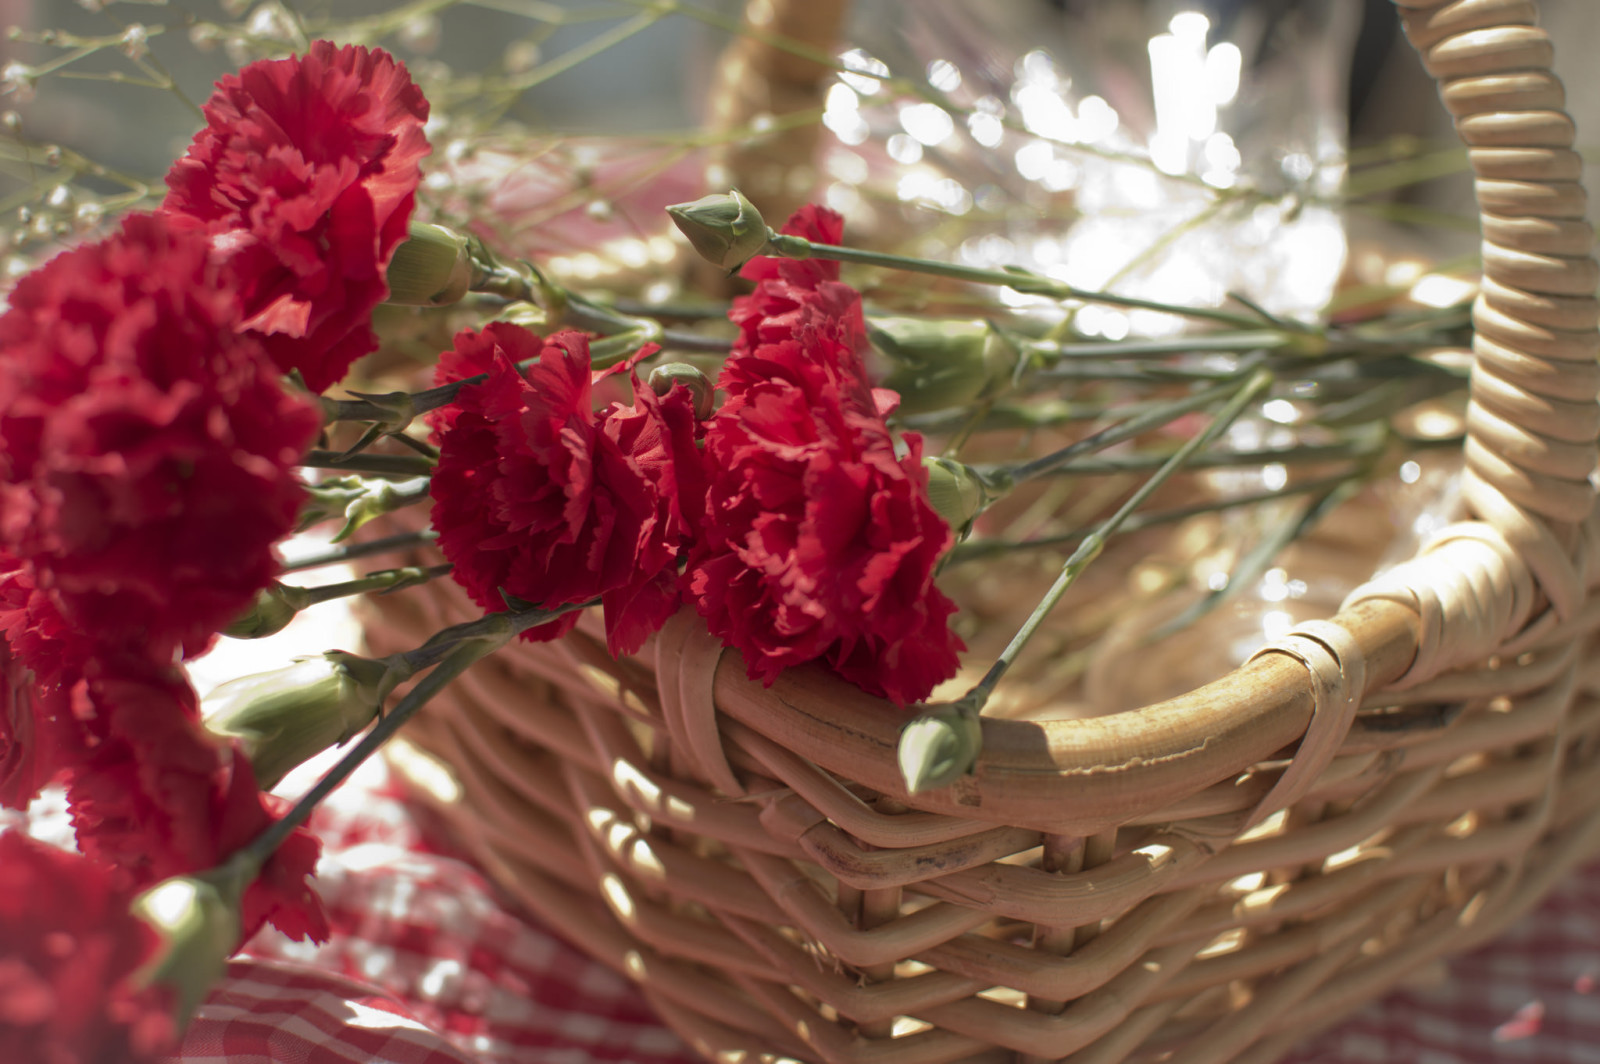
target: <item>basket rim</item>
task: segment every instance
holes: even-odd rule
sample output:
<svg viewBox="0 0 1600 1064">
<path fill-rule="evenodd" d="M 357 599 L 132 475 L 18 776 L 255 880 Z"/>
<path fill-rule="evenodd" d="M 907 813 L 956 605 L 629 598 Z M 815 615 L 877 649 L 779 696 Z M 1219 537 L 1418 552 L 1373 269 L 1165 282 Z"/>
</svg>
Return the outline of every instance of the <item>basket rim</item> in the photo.
<svg viewBox="0 0 1600 1064">
<path fill-rule="evenodd" d="M 727 649 L 710 665 L 715 707 L 733 720 L 822 769 L 923 811 L 1071 835 L 1090 835 L 1164 806 L 1285 752 L 1306 733 L 1315 709 L 1308 667 L 1284 654 L 1262 655 L 1202 688 L 1152 705 L 1098 717 L 1046 720 L 981 719 L 983 748 L 972 774 L 950 786 L 913 795 L 906 791 L 895 756 L 899 733 L 912 713 L 865 692 L 815 665 L 784 670 L 769 688 L 749 678 L 738 650 Z M 1387 600 L 1372 600 L 1342 611 L 1335 617 L 1360 643 L 1373 687 L 1401 676 L 1415 658 L 1421 621 L 1413 611 Z M 656 649 L 651 643 L 640 654 L 647 659 Z"/>
</svg>

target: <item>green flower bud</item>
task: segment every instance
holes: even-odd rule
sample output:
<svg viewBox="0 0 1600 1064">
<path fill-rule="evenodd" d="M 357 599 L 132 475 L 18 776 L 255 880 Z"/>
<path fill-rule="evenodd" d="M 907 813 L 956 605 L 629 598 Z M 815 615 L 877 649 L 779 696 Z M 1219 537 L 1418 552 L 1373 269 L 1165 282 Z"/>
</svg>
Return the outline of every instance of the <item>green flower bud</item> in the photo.
<svg viewBox="0 0 1600 1064">
<path fill-rule="evenodd" d="M 403 666 L 335 651 L 319 656 L 296 659 L 292 664 L 273 671 L 241 677 L 220 685 L 201 701 L 204 725 L 212 734 L 238 739 L 263 790 L 276 785 L 291 769 L 332 746 L 344 743 L 374 720 L 387 693 L 405 678 Z"/>
<path fill-rule="evenodd" d="M 972 468 L 955 460 L 939 457 L 924 457 L 922 465 L 928 476 L 928 493 L 930 502 L 960 540 L 969 532 L 972 521 L 991 501 L 985 483 Z"/>
<path fill-rule="evenodd" d="M 874 348 L 893 363 L 893 368 L 881 385 L 899 392 L 902 398 L 901 413 L 914 414 L 961 406 L 998 392 L 1007 384 L 1020 355 L 1001 333 L 982 320 L 944 321 L 909 318 L 874 318 L 867 321 L 868 337 Z"/>
<path fill-rule="evenodd" d="M 460 301 L 470 290 L 475 270 L 467 237 L 442 226 L 411 221 L 407 239 L 395 251 L 386 274 L 389 291 L 387 302 L 392 304 L 432 306 L 446 305 Z"/>
<path fill-rule="evenodd" d="M 159 950 L 144 970 L 134 976 L 143 985 L 160 984 L 171 987 L 175 993 L 180 1027 L 225 973 L 227 958 L 239 947 L 242 930 L 240 906 L 242 886 L 237 877 L 195 875 L 165 879 L 134 898 L 130 907 L 133 915 L 152 927 L 162 941 Z"/>
<path fill-rule="evenodd" d="M 275 634 L 285 628 L 301 610 L 312 604 L 312 599 L 305 588 L 275 582 L 257 594 L 249 610 L 223 629 L 221 634 L 232 638 L 245 639 L 261 638 Z"/>
<path fill-rule="evenodd" d="M 692 395 L 694 412 L 697 419 L 704 420 L 711 416 L 714 406 L 714 386 L 702 371 L 693 365 L 675 362 L 661 365 L 652 370 L 648 378 L 648 386 L 658 395 L 665 396 L 675 385 L 683 384 Z"/>
<path fill-rule="evenodd" d="M 766 223 L 752 203 L 736 189 L 729 193 L 709 195 L 691 203 L 668 206 L 667 211 L 698 253 L 711 263 L 732 272 L 760 253 L 768 244 L 769 232 Z"/>
<path fill-rule="evenodd" d="M 981 727 L 977 713 L 953 705 L 941 707 L 929 714 L 916 718 L 903 728 L 897 746 L 897 761 L 908 793 L 913 794 L 946 786 L 972 771 L 981 748 Z"/>
</svg>

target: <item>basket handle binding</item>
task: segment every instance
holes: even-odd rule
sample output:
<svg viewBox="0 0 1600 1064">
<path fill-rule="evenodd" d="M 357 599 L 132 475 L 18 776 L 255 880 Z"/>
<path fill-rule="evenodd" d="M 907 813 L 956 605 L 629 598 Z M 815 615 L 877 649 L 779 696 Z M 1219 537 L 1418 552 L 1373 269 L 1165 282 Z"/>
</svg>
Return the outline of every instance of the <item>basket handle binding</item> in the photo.
<svg viewBox="0 0 1600 1064">
<path fill-rule="evenodd" d="M 1600 306 L 1593 294 L 1600 279 L 1563 87 L 1550 70 L 1553 50 L 1531 0 L 1396 0 L 1408 38 L 1421 54 L 1469 150 L 1483 230 L 1483 287 L 1473 313 L 1475 338 L 1463 494 L 1472 517 L 1436 535 L 1419 556 L 1354 591 L 1334 621 L 1350 638 L 1337 638 L 1323 622 L 1263 651 L 1229 676 L 1182 697 L 1113 717 L 1035 723 L 986 719 L 977 776 L 914 799 L 917 807 L 1066 834 L 1093 834 L 1227 778 L 1303 739 L 1299 760 L 1251 818 L 1290 803 L 1344 740 L 1361 692 L 1403 686 L 1424 699 L 1430 678 L 1446 670 L 1530 647 L 1575 616 L 1600 574 L 1600 526 L 1593 520 L 1595 492 L 1591 482 L 1600 434 Z M 663 684 L 715 695 L 685 701 L 684 713 L 711 718 L 714 707 L 820 766 L 886 794 L 904 796 L 893 753 L 900 722 L 876 700 L 813 670 L 788 671 L 769 690 L 745 681 L 738 664 L 695 654 L 697 679 L 680 678 L 681 663 L 658 658 Z"/>
</svg>

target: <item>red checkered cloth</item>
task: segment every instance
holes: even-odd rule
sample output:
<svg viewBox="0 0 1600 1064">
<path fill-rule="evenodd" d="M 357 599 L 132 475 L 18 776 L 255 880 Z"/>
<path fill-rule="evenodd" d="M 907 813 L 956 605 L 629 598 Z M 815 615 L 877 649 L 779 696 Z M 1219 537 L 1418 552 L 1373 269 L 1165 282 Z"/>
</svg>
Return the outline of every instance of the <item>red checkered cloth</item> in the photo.
<svg viewBox="0 0 1600 1064">
<path fill-rule="evenodd" d="M 656 1021 L 630 983 L 521 917 L 473 868 L 427 846 L 412 810 L 396 795 L 381 765 L 366 766 L 319 810 L 313 824 L 326 843 L 317 883 L 335 924 L 334 938 L 321 948 L 295 944 L 269 931 L 256 938 L 191 1024 L 174 1064 L 698 1064 L 698 1058 Z M 1396 993 L 1292 1054 L 1292 1064 L 1600 1064 L 1600 865 L 1576 876 L 1492 947 L 1451 962 L 1448 977 L 1430 987 Z M 29 829 L 50 838 L 63 830 L 64 812 L 48 801 L 36 804 Z"/>
<path fill-rule="evenodd" d="M 391 1061 L 409 1064 L 474 1064 L 473 1058 L 409 1015 L 405 1005 L 361 982 L 302 965 L 252 958 L 230 962 L 226 981 L 202 1004 L 184 1040 L 180 1059 L 187 1064 L 363 1064 L 375 1061 Z"/>
</svg>

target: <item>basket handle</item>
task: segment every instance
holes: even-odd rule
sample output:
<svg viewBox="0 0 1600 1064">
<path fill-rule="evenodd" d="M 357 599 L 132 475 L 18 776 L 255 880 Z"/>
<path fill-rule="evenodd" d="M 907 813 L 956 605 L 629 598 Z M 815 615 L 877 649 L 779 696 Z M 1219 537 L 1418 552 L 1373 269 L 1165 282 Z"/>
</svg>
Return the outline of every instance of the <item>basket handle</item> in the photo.
<svg viewBox="0 0 1600 1064">
<path fill-rule="evenodd" d="M 1483 289 L 1473 308 L 1474 352 L 1462 488 L 1467 507 L 1479 522 L 1448 529 L 1422 556 L 1358 590 L 1346 603 L 1385 598 L 1413 607 L 1422 619 L 1418 654 L 1397 685 L 1417 683 L 1451 666 L 1481 659 L 1516 640 L 1543 603 L 1550 606 L 1550 624 L 1574 617 L 1600 567 L 1588 563 L 1595 546 L 1593 474 L 1600 434 L 1600 307 L 1594 292 L 1600 284 L 1572 120 L 1565 112 L 1564 87 L 1551 71 L 1554 49 L 1547 33 L 1536 26 L 1533 0 L 1397 0 L 1405 32 L 1432 76 L 1469 152 L 1482 228 Z"/>
<path fill-rule="evenodd" d="M 1565 89 L 1551 71 L 1553 48 L 1547 33 L 1533 24 L 1537 7 L 1531 0 L 1399 1 L 1404 30 L 1433 77 L 1469 151 L 1482 227 L 1483 287 L 1473 311 L 1475 357 L 1468 422 L 1468 499 L 1479 516 L 1494 523 L 1509 507 L 1531 524 L 1542 525 L 1570 551 L 1575 526 L 1589 517 L 1596 500 L 1590 476 L 1596 466 L 1596 441 L 1600 434 L 1600 339 L 1599 267 L 1595 260 L 1573 121 L 1565 112 Z M 1564 589 L 1547 585 L 1544 592 L 1560 607 Z"/>
</svg>

